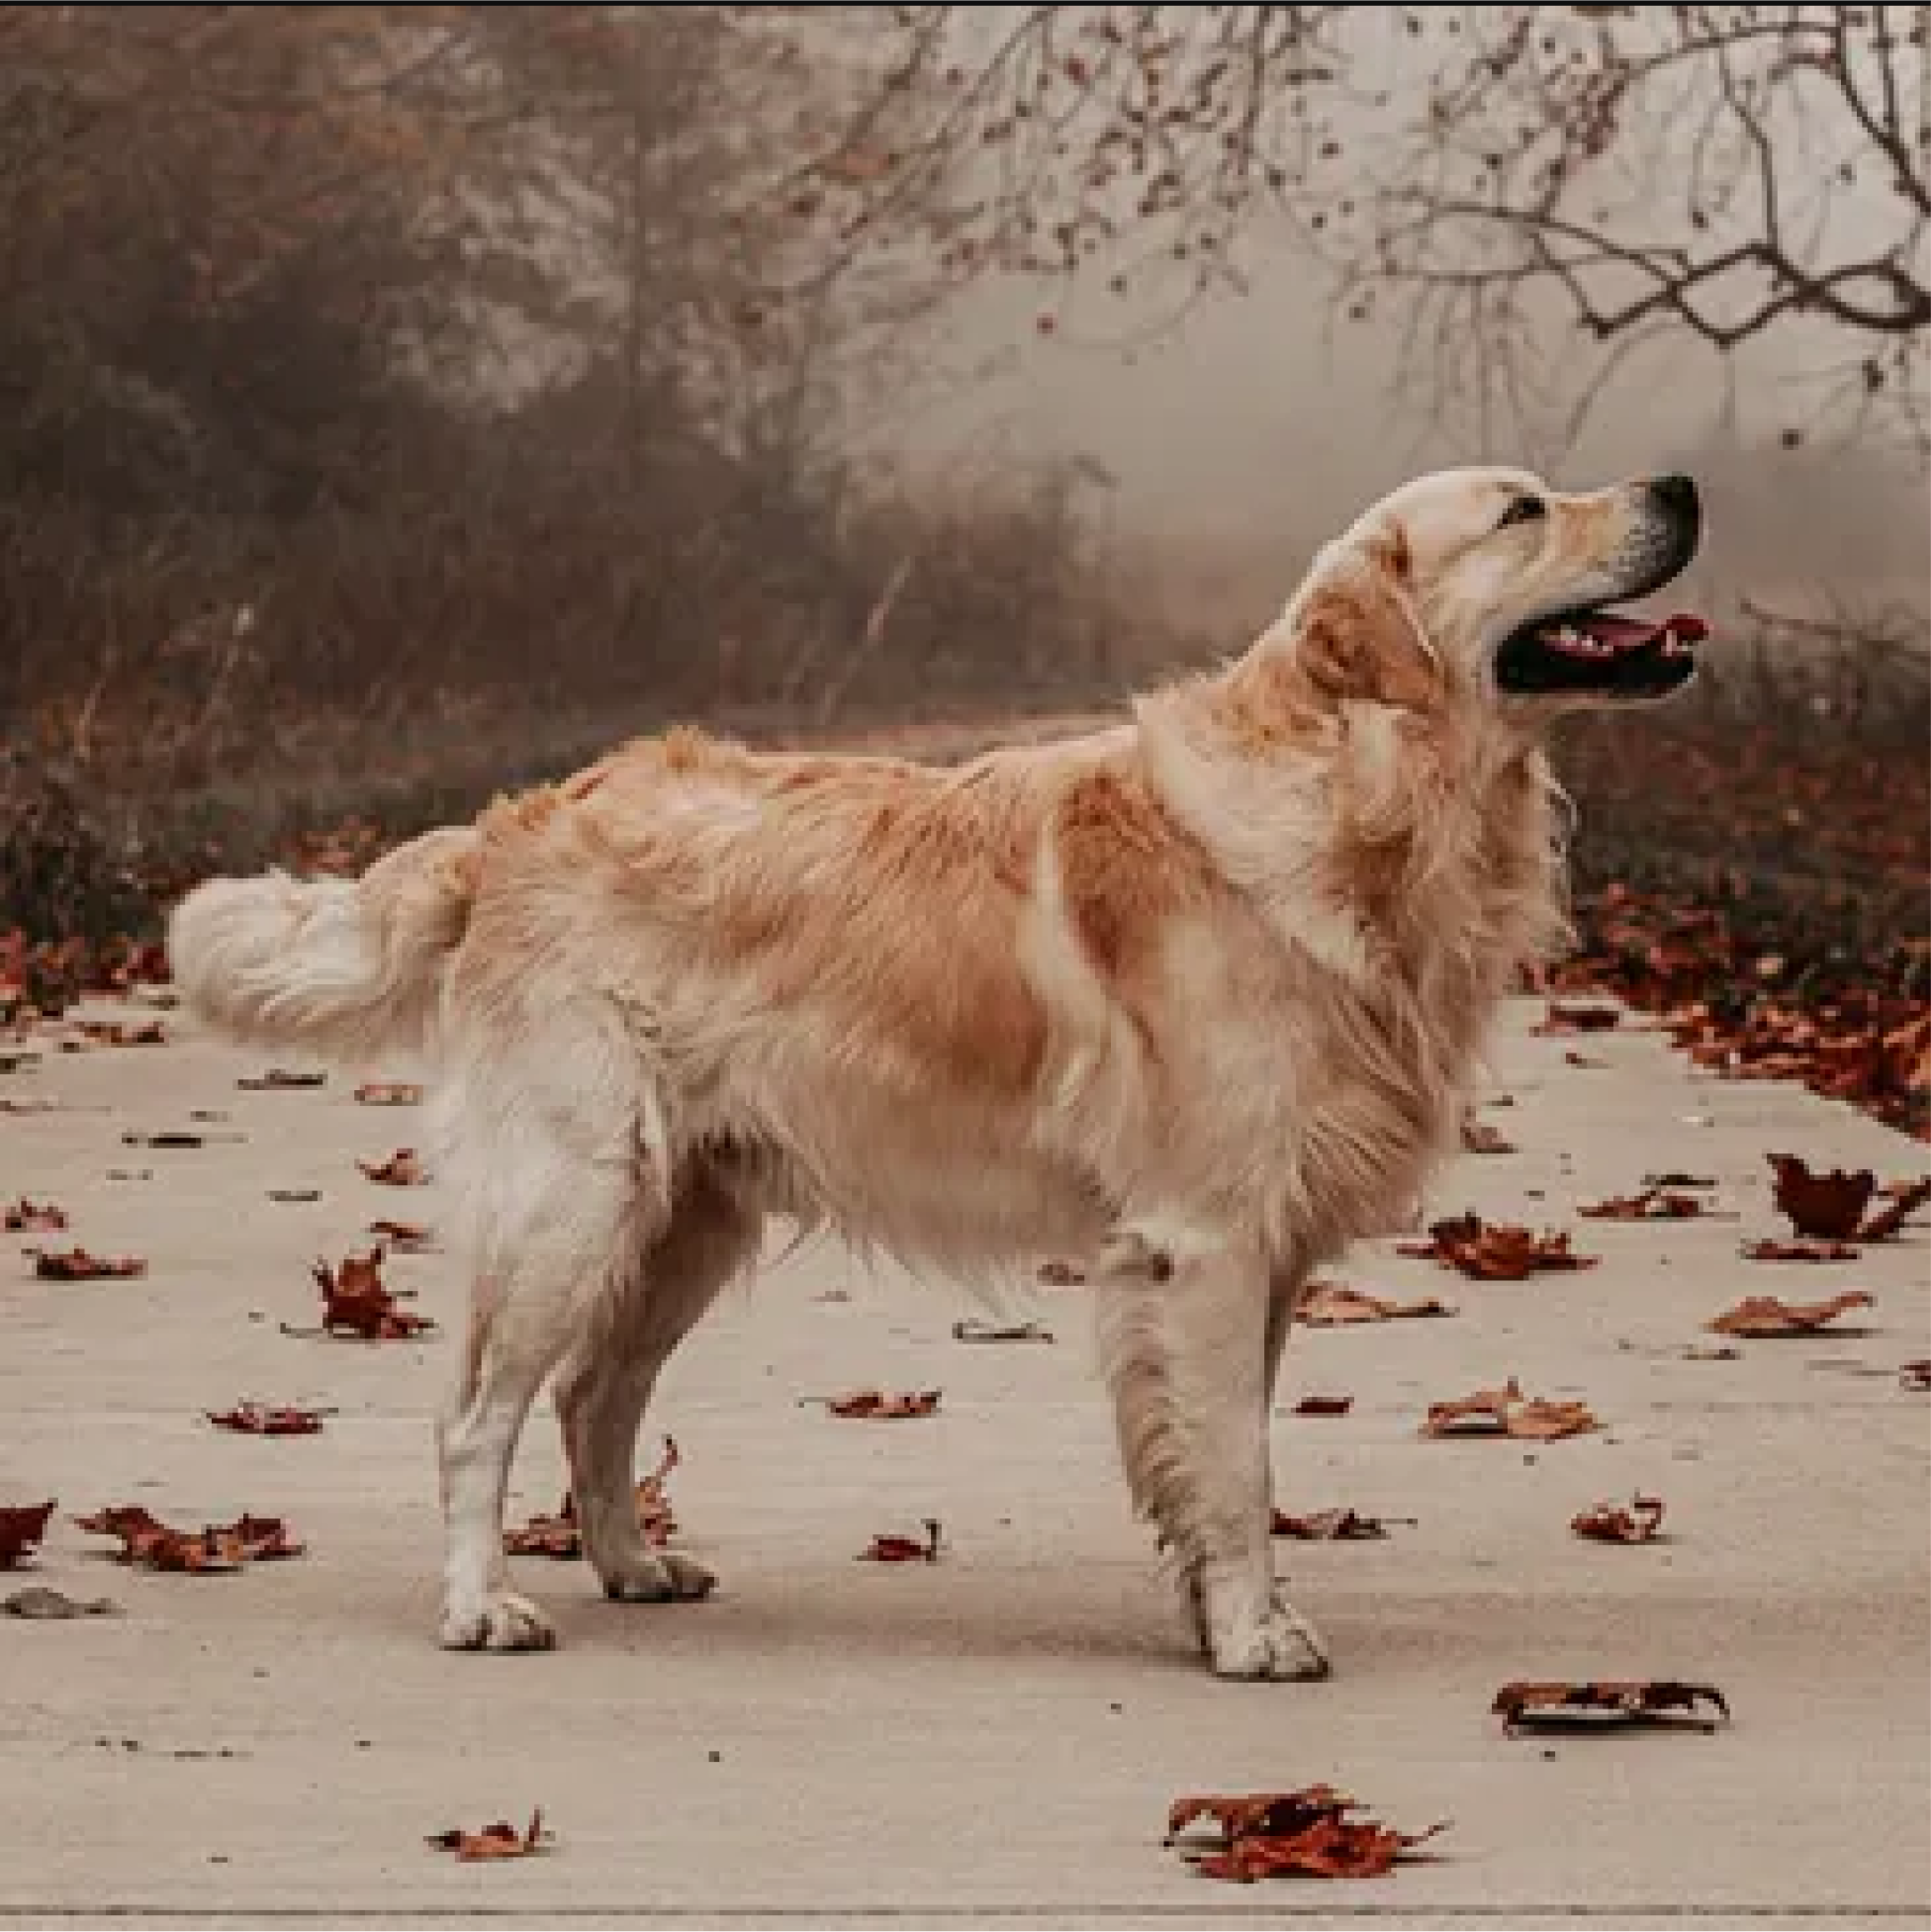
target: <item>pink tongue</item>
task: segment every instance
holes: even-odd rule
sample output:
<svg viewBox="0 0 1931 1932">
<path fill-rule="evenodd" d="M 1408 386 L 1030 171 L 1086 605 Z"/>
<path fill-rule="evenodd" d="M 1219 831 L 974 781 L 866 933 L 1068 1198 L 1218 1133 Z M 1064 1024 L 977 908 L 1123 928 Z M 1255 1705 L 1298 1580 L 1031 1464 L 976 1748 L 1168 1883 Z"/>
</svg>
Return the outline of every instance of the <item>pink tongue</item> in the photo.
<svg viewBox="0 0 1931 1932">
<path fill-rule="evenodd" d="M 1662 623 L 1607 613 L 1593 613 L 1581 621 L 1580 626 L 1600 642 L 1621 652 L 1647 645 L 1669 630 L 1686 643 L 1696 643 L 1707 634 L 1707 627 L 1701 618 L 1685 614 L 1673 615 Z"/>
</svg>

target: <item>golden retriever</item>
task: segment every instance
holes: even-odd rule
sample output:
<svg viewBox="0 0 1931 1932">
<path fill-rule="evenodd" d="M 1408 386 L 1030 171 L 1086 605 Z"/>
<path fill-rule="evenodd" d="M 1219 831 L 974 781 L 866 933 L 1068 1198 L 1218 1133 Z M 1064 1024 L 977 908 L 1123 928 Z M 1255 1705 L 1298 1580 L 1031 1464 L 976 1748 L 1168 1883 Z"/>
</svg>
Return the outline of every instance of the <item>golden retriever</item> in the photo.
<svg viewBox="0 0 1931 1932">
<path fill-rule="evenodd" d="M 414 1047 L 439 1064 L 440 1159 L 475 1283 L 467 1345 L 439 1434 L 447 1548 L 442 1642 L 514 1651 L 554 1641 L 541 1610 L 508 1588 L 500 1532 L 506 1475 L 525 1413 L 552 1371 L 587 1557 L 613 1600 L 700 1597 L 713 1579 L 687 1556 L 646 1547 L 632 1504 L 633 1445 L 659 1370 L 728 1280 L 754 1262 L 768 1216 L 827 1224 L 851 1242 L 966 1277 L 1073 1254 L 1088 1268 L 1129 1489 L 1171 1559 L 1212 1669 L 1235 1679 L 1305 1679 L 1328 1670 L 1326 1647 L 1276 1584 L 1270 1542 L 1270 1400 L 1299 1291 L 1351 1238 L 1385 1229 L 1453 1133 L 1498 996 L 1564 933 L 1556 792 L 1541 742 L 1561 710 L 1661 697 L 1691 678 L 1701 622 L 1609 613 L 1678 575 L 1699 546 L 1697 489 L 1681 475 L 1564 496 L 1529 474 L 1487 468 L 1434 474 L 1400 489 L 1321 551 L 1283 614 L 1236 661 L 1141 696 L 1117 728 L 943 769 L 885 759 L 761 754 L 685 729 L 623 748 L 588 771 L 397 849 L 358 880 L 214 879 L 177 907 L 168 944 L 188 1006 L 230 1036 L 351 1058 Z"/>
</svg>

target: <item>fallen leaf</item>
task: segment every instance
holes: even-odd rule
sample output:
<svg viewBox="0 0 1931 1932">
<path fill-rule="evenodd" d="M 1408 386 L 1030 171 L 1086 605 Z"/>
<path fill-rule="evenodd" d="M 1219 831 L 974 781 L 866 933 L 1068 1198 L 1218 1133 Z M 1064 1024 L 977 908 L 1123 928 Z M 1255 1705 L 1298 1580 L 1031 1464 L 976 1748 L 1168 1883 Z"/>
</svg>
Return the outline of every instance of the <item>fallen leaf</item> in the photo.
<svg viewBox="0 0 1931 1932">
<path fill-rule="evenodd" d="M 324 1334 L 350 1334 L 367 1340 L 405 1339 L 434 1330 L 433 1320 L 399 1309 L 396 1296 L 381 1279 L 382 1250 L 377 1248 L 362 1256 L 349 1255 L 333 1271 L 323 1262 L 317 1262 L 312 1271 L 324 1303 L 322 1330 Z"/>
<path fill-rule="evenodd" d="M 267 1407 L 251 1402 L 243 1402 L 227 1412 L 205 1412 L 211 1424 L 231 1431 L 267 1436 L 287 1436 L 316 1434 L 322 1431 L 326 1411 L 294 1407 Z"/>
<path fill-rule="evenodd" d="M 1866 1242 L 1881 1242 L 1894 1238 L 1901 1230 L 1909 1216 L 1931 1202 L 1931 1174 L 1907 1183 L 1895 1183 L 1882 1190 L 1889 1204 L 1867 1220 L 1857 1232 L 1856 1239 Z"/>
<path fill-rule="evenodd" d="M 1842 1169 L 1813 1173 L 1799 1156 L 1773 1153 L 1766 1156 L 1776 1175 L 1774 1197 L 1776 1208 L 1788 1218 L 1798 1238 L 1845 1242 L 1857 1236 L 1867 1206 L 1877 1186 L 1876 1176 L 1869 1168 L 1851 1172 Z"/>
<path fill-rule="evenodd" d="M 1612 1005 L 1549 1000 L 1544 1018 L 1531 1029 L 1534 1034 L 1544 1036 L 1569 1035 L 1612 1030 L 1619 1025 L 1622 1017 L 1620 1009 Z"/>
<path fill-rule="evenodd" d="M 1055 1339 L 1053 1333 L 1039 1322 L 1030 1320 L 1015 1323 L 1001 1324 L 974 1318 L 966 1318 L 955 1323 L 952 1333 L 956 1340 L 971 1342 L 1002 1342 L 1031 1341 L 1052 1343 Z"/>
<path fill-rule="evenodd" d="M 82 1021 L 74 1023 L 79 1039 L 62 1040 L 62 1052 L 84 1051 L 87 1046 L 122 1047 L 140 1047 L 164 1045 L 168 1039 L 162 1022 Z"/>
<path fill-rule="evenodd" d="M 923 1524 L 926 1533 L 923 1540 L 891 1532 L 876 1534 L 866 1550 L 860 1552 L 858 1560 L 893 1563 L 917 1561 L 934 1562 L 939 1558 L 942 1536 L 941 1525 L 937 1519 L 925 1518 Z"/>
<path fill-rule="evenodd" d="M 526 1828 L 520 1833 L 506 1821 L 498 1821 L 473 1834 L 456 1828 L 427 1836 L 425 1841 L 430 1847 L 454 1852 L 459 1862 L 488 1862 L 533 1856 L 546 1849 L 551 1837 L 543 1828 L 541 1808 L 534 1810 Z"/>
<path fill-rule="evenodd" d="M 117 1506 L 74 1520 L 83 1531 L 120 1538 L 123 1546 L 118 1560 L 168 1573 L 218 1574 L 235 1571 L 247 1562 L 286 1559 L 304 1554 L 304 1545 L 289 1538 L 283 1518 L 243 1516 L 230 1524 L 208 1526 L 199 1531 L 181 1531 L 159 1521 L 143 1506 Z"/>
<path fill-rule="evenodd" d="M 1575 1050 L 1570 1050 L 1564 1054 L 1564 1063 L 1570 1067 L 1589 1070 L 1607 1070 L 1611 1066 L 1611 1062 L 1599 1057 L 1591 1056 Z"/>
<path fill-rule="evenodd" d="M 1431 1224 L 1427 1243 L 1399 1243 L 1396 1252 L 1407 1257 L 1432 1259 L 1478 1280 L 1518 1280 L 1538 1271 L 1560 1271 L 1594 1267 L 1600 1257 L 1573 1254 L 1567 1234 L 1547 1232 L 1537 1236 L 1525 1227 L 1510 1224 L 1485 1224 L 1476 1214 L 1468 1213 Z"/>
<path fill-rule="evenodd" d="M 505 1532 L 504 1543 L 506 1554 L 542 1556 L 556 1560 L 575 1560 L 583 1555 L 581 1533 L 572 1496 L 566 1493 L 555 1516 L 534 1516 L 522 1527 Z M 639 1522 L 647 1542 L 656 1548 L 668 1544 L 678 1528 L 665 1485 L 682 1458 L 675 1439 L 666 1434 L 663 1453 L 657 1468 L 637 1483 L 635 1494 Z"/>
<path fill-rule="evenodd" d="M 97 1257 L 80 1246 L 63 1252 L 36 1250 L 36 1275 L 42 1278 L 73 1281 L 139 1276 L 145 1272 L 147 1263 L 138 1257 Z"/>
<path fill-rule="evenodd" d="M 1506 1729 L 1513 1731 L 1524 1727 L 1596 1728 L 1605 1721 L 1671 1725 L 1678 1721 L 1668 1713 L 1687 1712 L 1691 1726 L 1708 1732 L 1715 1728 L 1714 1721 L 1695 1716 L 1697 1703 L 1707 1701 L 1727 1719 L 1730 1711 L 1722 1695 L 1714 1686 L 1667 1681 L 1602 1681 L 1589 1683 L 1514 1683 L 1503 1687 L 1493 1700 L 1492 1710 L 1503 1716 Z"/>
<path fill-rule="evenodd" d="M 1324 1784 L 1295 1792 L 1235 1796 L 1190 1796 L 1176 1800 L 1168 1810 L 1167 1837 L 1203 1876 L 1245 1884 L 1269 1877 L 1368 1878 L 1386 1875 L 1409 1850 L 1447 1828 L 1445 1820 L 1419 1834 L 1404 1834 L 1370 1820 L 1351 1821 L 1346 1814 L 1360 1808 L 1356 1801 Z M 1186 1828 L 1204 1816 L 1220 1827 L 1219 1849 L 1180 1842 Z"/>
<path fill-rule="evenodd" d="M 1719 1185 L 1715 1177 L 1701 1176 L 1690 1172 L 1672 1170 L 1659 1173 L 1645 1174 L 1644 1182 L 1645 1187 L 1711 1189 Z"/>
<path fill-rule="evenodd" d="M 1406 1303 L 1378 1297 L 1341 1284 L 1316 1283 L 1296 1308 L 1296 1321 L 1314 1327 L 1355 1325 L 1397 1319 L 1446 1317 L 1455 1315 L 1456 1309 L 1434 1298 Z"/>
<path fill-rule="evenodd" d="M 318 1202 L 322 1199 L 322 1191 L 316 1188 L 294 1189 L 269 1189 L 267 1196 L 271 1201 L 282 1204 L 302 1204 Z"/>
<path fill-rule="evenodd" d="M 69 1220 L 63 1210 L 49 1202 L 36 1202 L 24 1196 L 6 1209 L 4 1219 L 5 1230 L 10 1233 L 56 1233 L 66 1231 Z"/>
<path fill-rule="evenodd" d="M 42 1506 L 0 1507 L 0 1570 L 12 1569 L 37 1553 L 55 1506 L 51 1500 Z"/>
<path fill-rule="evenodd" d="M 0 1610 L 13 1616 L 30 1619 L 55 1620 L 98 1615 L 119 1615 L 124 1613 L 119 1605 L 108 1599 L 76 1600 L 47 1587 L 31 1587 L 14 1593 L 0 1602 Z"/>
<path fill-rule="evenodd" d="M 1430 1405 L 1422 1432 L 1433 1437 L 1467 1434 L 1498 1434 L 1524 1439 L 1551 1440 L 1596 1429 L 1600 1425 L 1585 1403 L 1559 1402 L 1524 1398 L 1514 1377 L 1500 1390 L 1479 1390 L 1470 1396 Z"/>
<path fill-rule="evenodd" d="M 235 1081 L 238 1089 L 253 1091 L 276 1091 L 320 1088 L 325 1084 L 326 1074 L 321 1071 L 293 1071 L 281 1068 L 270 1068 L 261 1075 L 240 1077 Z"/>
<path fill-rule="evenodd" d="M 1271 1518 L 1271 1534 L 1298 1540 L 1365 1540 L 1386 1538 L 1388 1521 L 1413 1525 L 1417 1519 L 1362 1517 L 1350 1508 L 1333 1509 L 1302 1516 L 1291 1515 L 1275 1508 Z"/>
<path fill-rule="evenodd" d="M 1861 1251 L 1857 1246 L 1837 1241 L 1810 1241 L 1783 1242 L 1765 1239 L 1743 1244 L 1739 1251 L 1744 1258 L 1756 1261 L 1825 1263 L 1858 1259 Z"/>
<path fill-rule="evenodd" d="M 404 1186 L 425 1184 L 427 1175 L 414 1149 L 403 1148 L 398 1150 L 385 1160 L 373 1163 L 358 1159 L 356 1164 L 368 1180 L 379 1184 Z"/>
<path fill-rule="evenodd" d="M 874 1389 L 851 1392 L 825 1400 L 830 1415 L 846 1419 L 896 1420 L 930 1416 L 938 1409 L 942 1392 L 937 1389 L 913 1393 L 889 1394 Z"/>
<path fill-rule="evenodd" d="M 1469 1115 L 1464 1115 L 1461 1125 L 1461 1145 L 1467 1152 L 1489 1155 L 1509 1154 L 1517 1151 L 1516 1145 L 1492 1125 Z"/>
<path fill-rule="evenodd" d="M 1900 1386 L 1907 1390 L 1915 1392 L 1931 1392 L 1931 1357 L 1907 1362 L 1901 1365 L 1898 1371 Z"/>
<path fill-rule="evenodd" d="M 1044 1285 L 1058 1287 L 1084 1285 L 1086 1278 L 1084 1272 L 1074 1264 L 1061 1260 L 1049 1260 L 1037 1270 L 1037 1279 Z"/>
<path fill-rule="evenodd" d="M 360 1104 L 376 1106 L 412 1106 L 421 1103 L 424 1089 L 418 1084 L 400 1082 L 366 1082 L 355 1088 L 354 1099 Z"/>
<path fill-rule="evenodd" d="M 124 1145 L 144 1147 L 160 1150 L 189 1150 L 200 1149 L 207 1145 L 209 1137 L 189 1131 L 165 1130 L 159 1132 L 144 1134 L 134 1132 L 123 1133 L 122 1140 Z M 240 1136 L 229 1137 L 239 1141 Z"/>
<path fill-rule="evenodd" d="M 1865 1291 L 1848 1291 L 1814 1304 L 1788 1304 L 1775 1297 L 1748 1297 L 1705 1325 L 1711 1332 L 1753 1338 L 1762 1338 L 1813 1333 L 1851 1308 L 1875 1306 L 1875 1298 Z"/>
<path fill-rule="evenodd" d="M 1657 1186 L 1650 1186 L 1633 1195 L 1608 1198 L 1593 1204 L 1580 1206 L 1577 1211 L 1584 1218 L 1635 1221 L 1670 1220 L 1696 1218 L 1704 1214 L 1703 1204 L 1693 1195 L 1671 1191 Z"/>
<path fill-rule="evenodd" d="M 427 1250 L 433 1243 L 432 1232 L 424 1226 L 389 1219 L 379 1219 L 369 1224 L 368 1233 L 399 1252 L 417 1252 Z"/>
<path fill-rule="evenodd" d="M 1345 1416 L 1351 1409 L 1353 1398 L 1349 1396 L 1320 1395 L 1311 1394 L 1302 1398 L 1295 1406 L 1291 1413 L 1298 1416 L 1335 1418 Z"/>
<path fill-rule="evenodd" d="M 1665 1511 L 1661 1498 L 1637 1494 L 1627 1506 L 1607 1502 L 1601 1503 L 1575 1517 L 1570 1524 L 1575 1534 L 1586 1539 L 1624 1544 L 1649 1542 L 1657 1537 Z"/>
</svg>

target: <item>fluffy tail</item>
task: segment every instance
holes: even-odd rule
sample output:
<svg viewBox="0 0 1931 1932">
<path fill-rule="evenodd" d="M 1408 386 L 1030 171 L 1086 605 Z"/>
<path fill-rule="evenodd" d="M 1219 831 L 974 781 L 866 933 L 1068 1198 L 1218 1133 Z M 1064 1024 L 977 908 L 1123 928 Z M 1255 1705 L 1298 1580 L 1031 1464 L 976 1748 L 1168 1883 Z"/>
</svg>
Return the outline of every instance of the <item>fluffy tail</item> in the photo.
<svg viewBox="0 0 1931 1932">
<path fill-rule="evenodd" d="M 389 854 L 358 880 L 300 881 L 280 873 L 208 881 L 185 896 L 170 918 L 167 941 L 173 973 L 187 1008 L 230 1038 L 253 1044 L 298 1046 L 321 1058 L 353 1061 L 382 1053 L 426 1050 L 445 962 L 465 934 L 476 885 L 477 834 L 464 828 L 434 831 Z"/>
</svg>

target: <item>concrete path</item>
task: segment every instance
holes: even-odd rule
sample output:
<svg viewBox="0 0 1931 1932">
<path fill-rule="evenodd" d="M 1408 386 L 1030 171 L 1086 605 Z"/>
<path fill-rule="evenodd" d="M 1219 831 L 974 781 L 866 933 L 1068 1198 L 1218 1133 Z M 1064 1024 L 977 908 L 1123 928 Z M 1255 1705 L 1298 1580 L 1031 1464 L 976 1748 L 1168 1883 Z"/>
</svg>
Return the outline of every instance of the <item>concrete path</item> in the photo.
<svg viewBox="0 0 1931 1932">
<path fill-rule="evenodd" d="M 147 1256 L 144 1279 L 66 1285 L 34 1279 L 20 1236 L 0 1245 L 0 1503 L 60 1502 L 37 1582 L 125 1605 L 118 1620 L 0 1623 L 0 1923 L 146 1921 L 1141 1923 L 1278 1919 L 1922 1922 L 1931 1909 L 1930 1399 L 1900 1389 L 1896 1364 L 1931 1352 L 1925 1230 L 1841 1267 L 1766 1266 L 1738 1258 L 1739 1238 L 1774 1232 L 1765 1150 L 1910 1173 L 1927 1151 L 1796 1088 L 1705 1080 L 1646 1032 L 1537 1039 L 1528 1002 L 1510 1015 L 1492 1113 L 1521 1151 L 1459 1161 L 1428 1205 L 1569 1227 L 1597 1269 L 1484 1286 L 1375 1247 L 1345 1271 L 1360 1286 L 1458 1302 L 1459 1318 L 1297 1335 L 1282 1394 L 1349 1393 L 1342 1420 L 1278 1419 L 1275 1451 L 1288 1504 L 1419 1518 L 1380 1542 L 1285 1546 L 1301 1603 L 1333 1640 L 1338 1673 L 1319 1687 L 1228 1686 L 1200 1670 L 1123 1499 L 1078 1293 L 1041 1291 L 1056 1345 L 963 1345 L 944 1287 L 866 1276 L 829 1247 L 790 1260 L 727 1303 L 668 1371 L 656 1420 L 685 1450 L 673 1487 L 683 1543 L 723 1575 L 713 1602 L 670 1609 L 608 1607 L 581 1564 L 519 1561 L 523 1583 L 557 1613 L 564 1647 L 547 1657 L 447 1656 L 432 1641 L 438 1538 L 428 1424 L 455 1342 L 364 1346 L 282 1334 L 315 1318 L 308 1266 L 355 1246 L 372 1216 L 434 1220 L 437 1190 L 371 1186 L 353 1165 L 409 1140 L 414 1115 L 356 1105 L 340 1075 L 321 1091 L 238 1092 L 263 1062 L 199 1040 L 46 1058 L 0 1080 L 0 1100 L 57 1099 L 60 1112 L 0 1114 L 0 1192 L 56 1198 L 90 1249 Z M 1165 1806 L 1179 1793 L 1289 1788 L 1327 1779 L 1406 1828 L 1452 1818 L 1436 1859 L 1368 1883 L 1217 1886 L 1160 1845 Z M 1716 1681 L 1736 1713 L 1721 1732 L 1511 1739 L 1488 1711 L 1508 1679 L 1654 1675 Z M 186 1523 L 284 1513 L 311 1546 L 305 1560 L 208 1579 L 134 1574 L 106 1560 L 69 1516 L 124 1501 Z M 1516 1375 L 1529 1394 L 1588 1399 L 1605 1430 L 1554 1444 L 1421 1439 L 1425 1406 Z M 1869 1329 L 1686 1360 L 1705 1319 L 1749 1292 L 1811 1299 L 1853 1285 L 1879 1297 Z M 1629 1226 L 1575 1220 L 1577 1205 L 1673 1166 L 1716 1176 L 1727 1220 Z M 538 1807 L 558 1841 L 540 1861 L 461 1867 L 422 1835 Z M 1592 1545 L 1568 1531 L 1576 1510 L 1643 1489 L 1667 1498 L 1669 1540 L 1643 1549 Z M 244 1396 L 335 1408 L 320 1438 L 265 1442 L 216 1432 L 201 1416 Z M 800 1399 L 862 1384 L 944 1388 L 939 1416 L 891 1426 L 837 1421 Z M 555 1508 L 561 1461 L 547 1405 L 525 1438 L 513 1509 Z M 891 1568 L 853 1560 L 874 1533 L 944 1522 L 945 1560 Z M 453 1267 L 434 1253 L 389 1264 L 446 1329 L 461 1319 Z M 224 1140 L 190 1151 L 125 1146 L 122 1136 L 193 1125 Z M 267 1191 L 308 1186 L 320 1202 L 278 1206 Z"/>
</svg>

